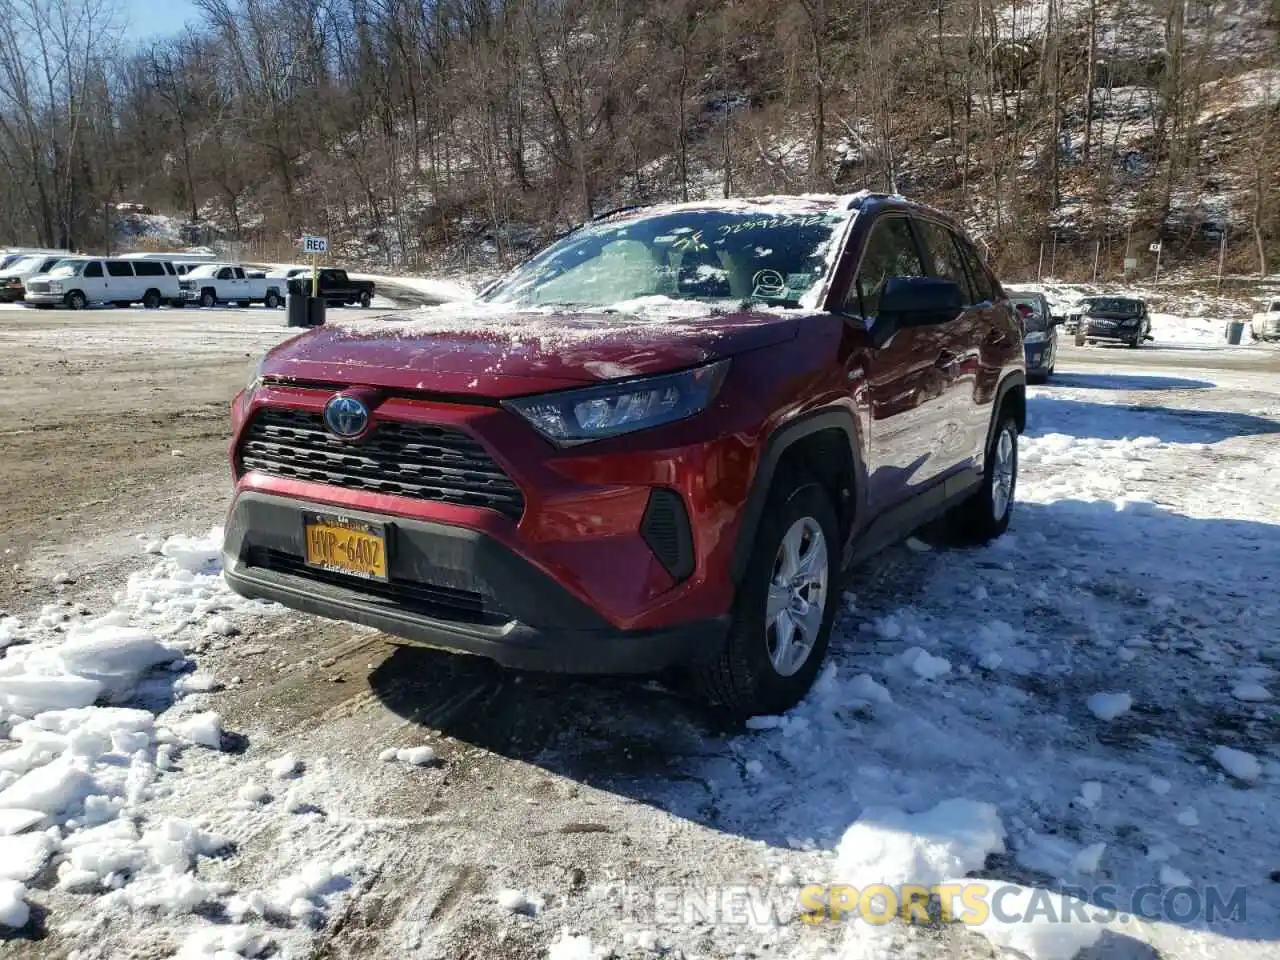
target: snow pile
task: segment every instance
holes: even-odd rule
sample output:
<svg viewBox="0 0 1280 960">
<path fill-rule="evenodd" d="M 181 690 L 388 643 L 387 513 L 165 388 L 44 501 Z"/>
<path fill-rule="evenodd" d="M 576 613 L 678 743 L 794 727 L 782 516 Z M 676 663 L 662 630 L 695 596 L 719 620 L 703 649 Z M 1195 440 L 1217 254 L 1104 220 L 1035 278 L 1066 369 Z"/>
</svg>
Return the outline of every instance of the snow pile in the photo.
<svg viewBox="0 0 1280 960">
<path fill-rule="evenodd" d="M 571 935 L 568 930 L 562 930 L 558 939 L 550 944 L 547 960 L 602 960 L 605 954 L 601 951 L 594 949 L 590 937 Z"/>
<path fill-rule="evenodd" d="M 228 839 L 182 819 L 153 815 L 153 801 L 170 793 L 175 761 L 187 744 L 220 749 L 222 719 L 214 712 L 188 710 L 187 691 L 209 689 L 208 676 L 186 685 L 187 653 L 199 645 L 204 623 L 218 611 L 270 609 L 233 596 L 222 582 L 217 560 L 222 535 L 216 530 L 203 537 L 175 537 L 151 546 L 161 561 L 131 576 L 109 612 L 93 618 L 80 607 L 50 605 L 28 627 L 10 617 L 4 621 L 5 647 L 0 663 L 0 711 L 5 717 L 0 772 L 0 913 L 11 926 L 26 923 L 25 884 L 52 864 L 58 888 L 73 894 L 97 894 L 96 909 L 104 913 L 144 911 L 188 913 L 227 896 L 231 886 L 202 880 L 195 873 L 201 860 L 222 855 L 232 846 Z"/>
<path fill-rule="evenodd" d="M 1065 894 L 1052 894 L 1043 890 L 1022 887 L 997 880 L 968 878 L 958 875 L 947 883 L 982 889 L 981 899 L 989 906 L 999 890 L 1001 909 L 999 915 L 993 910 L 985 911 L 985 915 L 975 914 L 958 897 L 951 906 L 951 916 L 982 935 L 995 946 L 1035 960 L 1073 960 L 1080 951 L 1089 949 L 1097 942 L 1105 928 L 1102 924 L 1086 919 L 1090 915 L 1086 904 Z"/>
<path fill-rule="evenodd" d="M 1128 712 L 1132 705 L 1132 697 L 1127 693 L 1097 693 L 1087 699 L 1086 704 L 1090 712 L 1098 719 L 1104 721 L 1111 721 Z"/>
<path fill-rule="evenodd" d="M 1257 780 L 1261 774 L 1261 766 L 1256 757 L 1247 752 L 1220 745 L 1215 747 L 1212 753 L 1213 759 L 1230 775 L 1241 781 L 1250 782 Z"/>
<path fill-rule="evenodd" d="M 238 960 L 245 957 L 250 960 L 267 955 L 273 944 L 271 938 L 243 925 L 233 925 L 198 930 L 187 938 L 173 960 Z"/>
<path fill-rule="evenodd" d="M 294 921 L 313 926 L 323 922 L 335 896 L 351 887 L 351 876 L 359 869 L 356 864 L 341 860 L 336 862 L 313 861 L 297 872 L 283 878 L 268 890 L 253 890 L 243 895 L 231 897 L 226 906 L 228 915 L 238 922 L 251 915 L 280 922 Z"/>
<path fill-rule="evenodd" d="M 1004 852 L 1005 831 L 996 808 L 991 804 L 957 798 L 944 801 L 927 811 L 913 815 L 891 808 L 868 808 L 845 832 L 836 849 L 838 880 L 860 888 L 876 883 L 932 885 L 951 875 L 981 869 L 988 854 Z"/>
<path fill-rule="evenodd" d="M 417 766 L 426 766 L 435 762 L 436 754 L 432 747 L 423 745 L 409 748 L 387 748 L 380 752 L 378 756 L 379 760 L 385 762 L 397 761 Z"/>
<path fill-rule="evenodd" d="M 24 884 L 11 880 L 0 880 L 0 927 L 19 928 L 26 926 L 30 916 L 30 909 L 25 900 L 26 890 Z"/>
</svg>

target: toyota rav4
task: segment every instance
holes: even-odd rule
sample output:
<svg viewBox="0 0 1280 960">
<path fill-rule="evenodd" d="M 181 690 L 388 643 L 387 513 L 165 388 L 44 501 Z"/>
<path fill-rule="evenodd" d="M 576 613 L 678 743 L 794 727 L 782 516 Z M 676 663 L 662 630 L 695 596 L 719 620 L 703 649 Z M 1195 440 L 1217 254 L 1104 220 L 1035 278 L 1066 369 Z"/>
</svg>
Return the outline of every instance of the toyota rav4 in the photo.
<svg viewBox="0 0 1280 960">
<path fill-rule="evenodd" d="M 512 668 L 599 673 L 649 672 L 680 664 L 709 698 L 741 714 L 783 711 L 804 696 L 824 659 L 847 567 L 931 522 L 978 543 L 1001 534 L 1009 523 L 1025 409 L 1024 355 L 1016 312 L 974 247 L 946 216 L 900 198 L 865 194 L 849 197 L 761 198 L 628 209 L 595 219 L 559 240 L 469 303 L 432 308 L 407 318 L 329 325 L 286 342 L 269 352 L 233 405 L 232 467 L 236 486 L 223 548 L 225 577 L 238 593 L 377 628 L 411 641 L 487 657 Z"/>
</svg>

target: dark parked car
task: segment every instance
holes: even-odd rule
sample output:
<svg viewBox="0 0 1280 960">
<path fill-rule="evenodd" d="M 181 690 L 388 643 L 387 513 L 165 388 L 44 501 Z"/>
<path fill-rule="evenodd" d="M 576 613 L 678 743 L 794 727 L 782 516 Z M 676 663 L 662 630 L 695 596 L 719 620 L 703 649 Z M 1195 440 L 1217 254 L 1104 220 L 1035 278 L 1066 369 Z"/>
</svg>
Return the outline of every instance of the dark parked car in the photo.
<svg viewBox="0 0 1280 960">
<path fill-rule="evenodd" d="M 1152 340 L 1150 320 L 1146 302 L 1140 298 L 1103 296 L 1085 297 L 1072 308 L 1068 321 L 1069 328 L 1074 331 L 1077 343 L 1089 344 L 1096 341 L 1121 342 L 1133 348 L 1139 347 L 1144 341 Z"/>
<path fill-rule="evenodd" d="M 232 468 L 236 482 L 223 548 L 224 576 L 236 592 L 363 624 L 424 644 L 488 657 L 512 668 L 598 673 L 649 672 L 680 664 L 709 698 L 743 714 L 784 711 L 805 695 L 822 664 L 847 567 L 937 519 L 965 541 L 982 542 L 1001 535 L 1009 523 L 1017 476 L 1017 440 L 1025 422 L 1025 359 L 1016 311 L 971 243 L 945 215 L 898 198 L 866 195 L 693 203 L 627 211 L 593 221 L 558 241 L 487 291 L 482 306 L 445 307 L 420 325 L 411 316 L 372 330 L 326 325 L 273 348 L 233 404 Z"/>
<path fill-rule="evenodd" d="M 1057 327 L 1061 325 L 1062 319 L 1052 316 L 1050 306 L 1045 296 L 1037 292 L 1025 292 L 1010 288 L 1009 295 L 1022 320 L 1027 376 L 1029 381 L 1044 383 L 1054 374 L 1058 341 Z"/>
<path fill-rule="evenodd" d="M 371 281 L 351 280 L 343 269 L 323 268 L 318 271 L 317 276 L 319 295 L 330 304 L 369 306 L 375 291 L 375 284 Z M 288 280 L 288 291 L 307 295 L 312 293 L 312 277 L 309 270 L 292 277 Z"/>
</svg>

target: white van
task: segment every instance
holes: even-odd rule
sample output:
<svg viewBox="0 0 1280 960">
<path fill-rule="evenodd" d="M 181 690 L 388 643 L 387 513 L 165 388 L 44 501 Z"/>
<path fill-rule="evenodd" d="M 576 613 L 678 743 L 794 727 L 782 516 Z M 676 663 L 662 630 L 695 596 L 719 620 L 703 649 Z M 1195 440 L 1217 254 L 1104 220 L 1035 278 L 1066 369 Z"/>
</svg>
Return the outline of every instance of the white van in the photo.
<svg viewBox="0 0 1280 960">
<path fill-rule="evenodd" d="M 69 309 L 81 309 L 92 303 L 108 303 L 123 307 L 139 301 L 150 310 L 166 303 L 177 305 L 183 303 L 178 276 L 172 262 L 118 258 L 72 258 L 59 263 L 46 275 L 30 280 L 26 285 L 26 301 L 37 306 L 47 307 L 62 305 Z"/>
</svg>

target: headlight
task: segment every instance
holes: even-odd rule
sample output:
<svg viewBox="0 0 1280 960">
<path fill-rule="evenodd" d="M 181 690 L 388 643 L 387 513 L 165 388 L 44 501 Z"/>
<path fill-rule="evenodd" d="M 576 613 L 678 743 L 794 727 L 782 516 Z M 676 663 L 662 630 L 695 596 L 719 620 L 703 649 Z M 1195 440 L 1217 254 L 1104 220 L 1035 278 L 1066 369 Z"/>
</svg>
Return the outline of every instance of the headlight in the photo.
<svg viewBox="0 0 1280 960">
<path fill-rule="evenodd" d="M 721 361 L 677 373 L 504 401 L 504 406 L 525 418 L 545 437 L 561 447 L 611 437 L 684 419 L 703 411 L 715 396 L 729 367 L 729 360 Z"/>
<path fill-rule="evenodd" d="M 49 293 L 59 293 L 63 292 L 63 287 L 62 282 L 54 281 L 49 283 L 48 287 Z"/>
<path fill-rule="evenodd" d="M 1024 343 L 1029 344 L 1033 344 L 1045 342 L 1048 338 L 1044 331 L 1030 331 L 1025 334 L 1024 339 Z"/>
<path fill-rule="evenodd" d="M 252 363 L 248 369 L 248 379 L 244 388 L 246 392 L 252 391 L 261 385 L 266 357 L 264 356 Z"/>
</svg>

